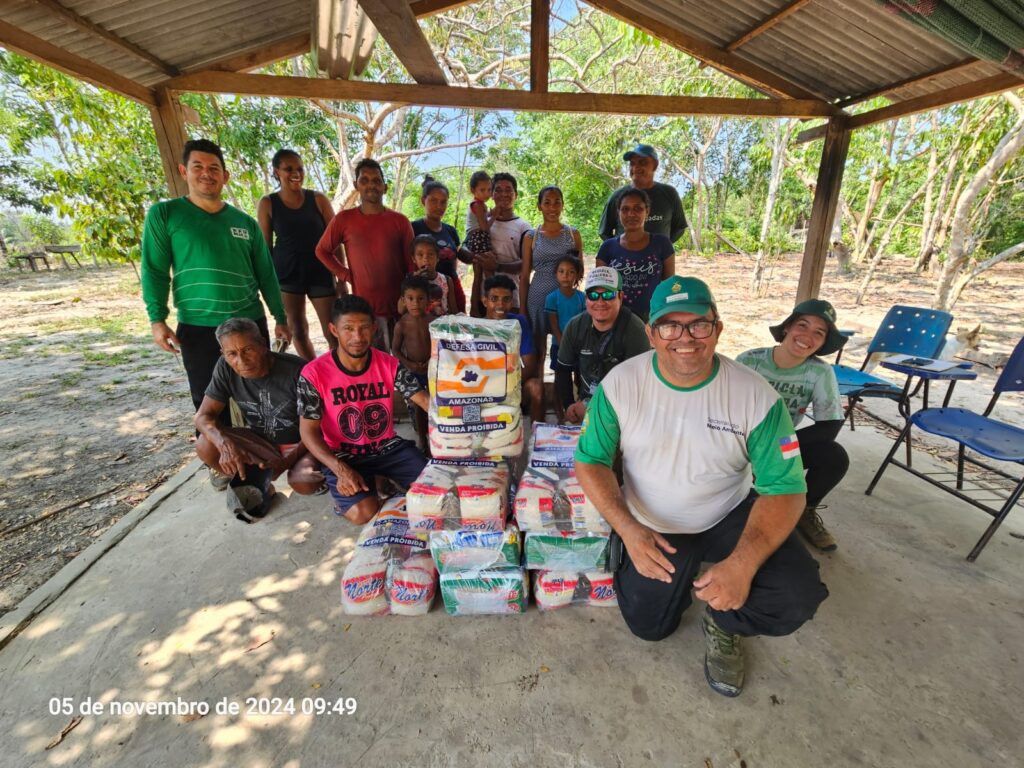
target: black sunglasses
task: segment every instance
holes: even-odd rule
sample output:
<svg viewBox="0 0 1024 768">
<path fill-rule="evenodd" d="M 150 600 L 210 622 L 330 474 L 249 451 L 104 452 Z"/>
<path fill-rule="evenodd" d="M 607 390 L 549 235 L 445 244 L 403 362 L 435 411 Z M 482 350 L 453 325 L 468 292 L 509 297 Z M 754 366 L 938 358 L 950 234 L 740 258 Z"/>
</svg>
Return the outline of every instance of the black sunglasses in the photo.
<svg viewBox="0 0 1024 768">
<path fill-rule="evenodd" d="M 616 298 L 618 291 L 609 289 L 602 290 L 598 289 L 590 289 L 585 292 L 586 298 L 591 301 L 597 301 L 601 299 L 606 301 L 610 301 Z"/>
</svg>

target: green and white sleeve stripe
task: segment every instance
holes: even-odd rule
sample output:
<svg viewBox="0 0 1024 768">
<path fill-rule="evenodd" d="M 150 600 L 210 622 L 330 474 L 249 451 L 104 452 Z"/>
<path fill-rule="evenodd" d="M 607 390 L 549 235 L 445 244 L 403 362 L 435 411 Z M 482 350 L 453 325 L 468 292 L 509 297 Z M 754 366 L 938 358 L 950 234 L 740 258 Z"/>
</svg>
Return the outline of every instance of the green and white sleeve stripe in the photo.
<svg viewBox="0 0 1024 768">
<path fill-rule="evenodd" d="M 617 414 L 606 396 L 604 386 L 599 386 L 589 405 L 583 423 L 582 430 L 575 455 L 577 461 L 588 464 L 599 464 L 611 467 L 619 444 L 621 430 Z"/>
<path fill-rule="evenodd" d="M 783 441 L 796 436 L 792 420 L 781 398 L 776 400 L 762 421 L 750 433 L 747 440 L 747 450 L 755 479 L 754 488 L 760 495 L 781 495 L 807 492 L 803 464 L 798 452 L 784 450 Z M 792 453 L 791 458 L 786 458 L 786 453 Z"/>
</svg>

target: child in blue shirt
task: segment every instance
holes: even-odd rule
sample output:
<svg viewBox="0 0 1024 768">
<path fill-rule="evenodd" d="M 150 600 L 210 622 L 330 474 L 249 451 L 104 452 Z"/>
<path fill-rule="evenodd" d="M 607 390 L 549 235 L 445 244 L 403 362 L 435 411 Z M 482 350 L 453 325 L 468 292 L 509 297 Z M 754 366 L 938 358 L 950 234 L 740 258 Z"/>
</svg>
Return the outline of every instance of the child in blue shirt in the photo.
<svg viewBox="0 0 1024 768">
<path fill-rule="evenodd" d="M 555 277 L 559 287 L 546 296 L 544 307 L 553 339 L 551 350 L 550 366 L 551 370 L 557 370 L 558 351 L 563 331 L 571 319 L 582 312 L 586 311 L 585 296 L 578 288 L 583 276 L 583 267 L 581 262 L 576 256 L 568 255 L 559 259 L 555 266 Z M 563 418 L 560 400 L 555 398 L 556 411 L 560 422 Z"/>
</svg>

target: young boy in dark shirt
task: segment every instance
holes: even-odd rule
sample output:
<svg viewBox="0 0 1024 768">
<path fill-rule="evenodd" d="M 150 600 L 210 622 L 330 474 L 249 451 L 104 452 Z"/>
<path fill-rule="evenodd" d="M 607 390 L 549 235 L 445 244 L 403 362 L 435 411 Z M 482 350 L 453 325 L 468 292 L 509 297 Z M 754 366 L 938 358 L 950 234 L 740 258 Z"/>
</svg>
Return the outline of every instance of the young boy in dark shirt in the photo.
<svg viewBox="0 0 1024 768">
<path fill-rule="evenodd" d="M 433 318 L 428 312 L 430 283 L 423 277 L 414 275 L 406 278 L 401 285 L 401 296 L 404 304 L 405 312 L 396 323 L 393 334 L 392 349 L 395 355 L 401 362 L 416 378 L 423 387 L 427 388 L 427 372 L 431 349 L 429 330 L 429 324 Z M 410 408 L 419 440 L 419 449 L 429 456 L 429 444 L 427 438 L 427 414 L 420 408 Z"/>
</svg>

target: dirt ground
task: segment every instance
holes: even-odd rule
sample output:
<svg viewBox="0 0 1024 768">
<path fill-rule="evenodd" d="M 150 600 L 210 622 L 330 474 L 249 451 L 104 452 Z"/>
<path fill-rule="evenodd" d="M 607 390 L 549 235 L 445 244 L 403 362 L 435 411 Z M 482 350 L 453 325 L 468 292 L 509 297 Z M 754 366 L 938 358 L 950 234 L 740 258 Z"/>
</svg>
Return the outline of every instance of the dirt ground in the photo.
<svg viewBox="0 0 1024 768">
<path fill-rule="evenodd" d="M 7 612 L 87 546 L 192 456 L 191 404 L 181 361 L 152 345 L 134 270 L 126 266 L 44 273 L 0 272 L 0 445 L 0 615 Z M 712 284 L 726 328 L 719 350 L 728 355 L 771 343 L 766 325 L 782 320 L 792 307 L 800 264 L 799 254 L 782 257 L 772 268 L 766 297 L 752 297 L 748 288 L 751 261 L 741 255 L 681 256 L 677 262 L 680 274 L 696 274 Z M 882 266 L 864 306 L 853 306 L 860 274 L 839 275 L 830 262 L 820 295 L 836 304 L 841 327 L 856 330 L 843 361 L 859 365 L 869 338 L 891 304 L 929 305 L 933 279 L 911 274 L 898 262 Z M 1024 264 L 1002 264 L 973 284 L 955 309 L 954 329 L 983 324 L 981 352 L 1007 354 L 1024 332 Z M 958 404 L 983 410 L 997 373 L 979 366 L 979 381 L 958 385 Z M 1011 396 L 1000 412 L 1016 423 L 1024 422 L 1021 397 Z M 327 348 L 313 333 L 318 352 Z"/>
</svg>

